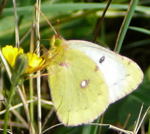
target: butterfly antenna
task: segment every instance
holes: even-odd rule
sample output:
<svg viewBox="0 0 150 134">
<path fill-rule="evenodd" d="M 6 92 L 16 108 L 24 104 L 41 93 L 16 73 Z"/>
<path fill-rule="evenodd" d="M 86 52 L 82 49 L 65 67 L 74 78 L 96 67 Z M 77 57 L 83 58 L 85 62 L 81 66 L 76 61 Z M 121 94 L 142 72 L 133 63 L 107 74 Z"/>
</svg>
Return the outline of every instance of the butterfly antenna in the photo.
<svg viewBox="0 0 150 134">
<path fill-rule="evenodd" d="M 50 27 L 50 29 L 51 27 L 53 31 L 57 36 L 58 34 L 58 33 L 55 29 L 52 24 L 49 20 L 47 16 L 40 10 L 40 13 L 44 18 Z"/>
</svg>

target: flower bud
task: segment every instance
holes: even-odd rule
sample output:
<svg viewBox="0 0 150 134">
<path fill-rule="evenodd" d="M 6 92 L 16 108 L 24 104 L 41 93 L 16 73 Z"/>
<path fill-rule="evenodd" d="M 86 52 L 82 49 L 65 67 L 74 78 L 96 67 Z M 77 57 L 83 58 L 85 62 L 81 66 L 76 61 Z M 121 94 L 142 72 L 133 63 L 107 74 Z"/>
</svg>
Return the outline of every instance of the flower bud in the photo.
<svg viewBox="0 0 150 134">
<path fill-rule="evenodd" d="M 12 78 L 11 79 L 13 84 L 18 84 L 18 82 L 19 82 L 22 75 L 24 74 L 27 67 L 28 62 L 27 57 L 25 54 L 21 54 L 17 56 L 16 59 L 14 69 L 13 67 Z"/>
</svg>

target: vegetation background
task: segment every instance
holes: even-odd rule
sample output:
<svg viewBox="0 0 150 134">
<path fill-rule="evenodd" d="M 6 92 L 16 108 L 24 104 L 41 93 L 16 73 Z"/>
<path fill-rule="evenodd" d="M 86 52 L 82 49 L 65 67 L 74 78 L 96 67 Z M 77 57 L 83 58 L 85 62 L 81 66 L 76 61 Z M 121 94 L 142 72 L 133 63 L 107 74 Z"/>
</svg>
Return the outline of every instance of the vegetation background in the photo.
<svg viewBox="0 0 150 134">
<path fill-rule="evenodd" d="M 41 0 L 41 10 L 43 13 L 40 18 L 40 26 L 41 44 L 48 48 L 49 42 L 47 39 L 50 39 L 54 32 L 47 22 L 44 16 L 49 20 L 61 36 L 67 39 L 76 39 L 92 41 L 103 46 L 114 50 L 115 46 L 116 45 L 121 54 L 130 58 L 137 62 L 142 69 L 145 75 L 143 83 L 140 86 L 135 92 L 120 100 L 115 103 L 110 105 L 106 112 L 96 122 L 111 124 L 124 129 L 133 131 L 139 115 L 142 104 L 144 106 L 142 115 L 150 104 L 150 29 L 150 1 L 146 0 L 106 0 Z M 20 45 L 27 51 L 29 51 L 30 45 L 36 42 L 34 35 L 35 11 L 35 6 L 36 0 L 16 0 L 20 41 Z M 16 23 L 14 11 L 13 1 L 5 0 L 0 0 L 0 46 L 2 47 L 8 44 L 13 45 L 15 44 L 15 33 Z M 46 77 L 42 77 L 41 92 L 41 96 L 43 100 L 42 106 L 42 131 L 58 123 L 59 123 L 55 114 L 50 105 L 50 95 L 46 80 Z M 119 133 L 113 130 L 101 128 L 98 126 L 94 126 L 86 125 L 88 126 L 68 127 L 60 126 L 47 131 L 45 134 L 88 134 Z M 28 128 L 23 122 L 23 121 L 28 124 L 23 107 L 18 107 L 16 110 L 20 118 L 12 112 L 9 124 L 11 129 L 14 134 L 22 134 L 29 133 Z M 7 97 L 10 86 L 10 82 L 1 64 L 1 86 L 0 84 L 1 96 Z M 140 127 L 139 134 L 150 134 L 150 127 L 149 112 L 147 112 L 147 116 Z M 38 133 L 39 127 L 37 116 L 37 104 L 36 100 L 32 106 L 32 123 L 37 134 Z M 24 93 L 28 101 L 30 98 L 30 84 L 28 80 L 24 84 Z M 13 106 L 23 102 L 17 92 L 13 101 Z M 4 121 L 3 119 L 4 113 L 0 112 L 0 125 L 2 129 Z M 36 87 L 34 87 L 32 99 L 36 98 L 37 94 Z M 110 1 L 111 2 L 103 19 L 102 15 Z M 0 110 L 3 111 L 4 107 L 4 102 L 2 101 L 0 106 Z M 123 23 L 124 18 L 130 22 L 129 27 L 127 23 Z M 124 34 L 120 36 L 119 32 Z M 130 6 L 131 10 L 127 11 Z M 129 18 L 125 18 L 126 14 Z M 120 28 L 122 24 L 124 27 Z M 34 78 L 33 83 L 36 82 Z M 129 11 L 133 10 L 132 13 Z"/>
</svg>

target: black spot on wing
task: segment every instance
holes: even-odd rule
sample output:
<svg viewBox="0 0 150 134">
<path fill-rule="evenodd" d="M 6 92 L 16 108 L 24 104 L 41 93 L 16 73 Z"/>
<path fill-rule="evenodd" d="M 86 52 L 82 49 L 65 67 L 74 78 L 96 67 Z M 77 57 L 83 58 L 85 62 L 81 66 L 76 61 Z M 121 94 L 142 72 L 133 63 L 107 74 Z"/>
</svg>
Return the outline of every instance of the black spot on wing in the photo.
<svg viewBox="0 0 150 134">
<path fill-rule="evenodd" d="M 103 56 L 99 59 L 99 63 L 103 63 L 105 59 L 105 56 Z"/>
</svg>

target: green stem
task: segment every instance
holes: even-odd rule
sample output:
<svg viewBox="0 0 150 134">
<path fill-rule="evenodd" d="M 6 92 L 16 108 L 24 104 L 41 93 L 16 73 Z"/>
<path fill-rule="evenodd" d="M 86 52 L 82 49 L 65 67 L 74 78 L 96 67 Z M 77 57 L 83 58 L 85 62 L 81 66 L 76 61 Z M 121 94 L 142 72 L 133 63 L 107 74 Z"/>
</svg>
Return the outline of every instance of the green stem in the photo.
<svg viewBox="0 0 150 134">
<path fill-rule="evenodd" d="M 34 102 L 30 103 L 30 117 L 32 124 L 34 121 L 34 103 L 32 103 Z M 33 80 L 32 75 L 29 80 L 30 85 L 29 83 L 30 86 L 30 91 L 29 89 L 30 93 L 30 100 L 33 100 Z"/>
<path fill-rule="evenodd" d="M 8 99 L 8 103 L 7 103 L 5 116 L 4 123 L 4 130 L 3 134 L 7 134 L 7 130 L 9 117 L 9 110 L 11 106 L 11 103 L 15 93 L 16 86 L 12 85 L 10 91 L 10 95 Z"/>
</svg>

